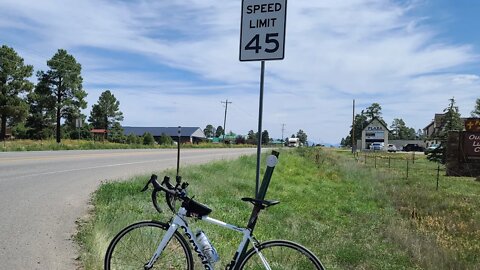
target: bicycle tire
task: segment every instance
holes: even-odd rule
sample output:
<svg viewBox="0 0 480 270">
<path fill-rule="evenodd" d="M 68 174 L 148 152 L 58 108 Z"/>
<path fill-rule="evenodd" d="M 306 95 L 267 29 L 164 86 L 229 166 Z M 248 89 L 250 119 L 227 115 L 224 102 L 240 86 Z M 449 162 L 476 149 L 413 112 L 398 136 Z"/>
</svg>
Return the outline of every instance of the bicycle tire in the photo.
<svg viewBox="0 0 480 270">
<path fill-rule="evenodd" d="M 272 270 L 309 270 L 316 269 L 323 270 L 325 269 L 318 258 L 310 251 L 306 248 L 294 242 L 283 240 L 274 240 L 272 241 L 268 241 L 260 244 L 257 248 L 265 258 Z M 239 264 L 238 270 L 262 270 L 266 269 L 254 248 L 251 248 L 243 258 Z"/>
<path fill-rule="evenodd" d="M 105 255 L 104 266 L 104 270 L 131 269 L 143 269 L 155 252 L 159 244 L 170 225 L 161 222 L 153 221 L 142 221 L 128 226 L 121 231 L 114 237 L 109 246 Z M 188 243 L 185 239 L 179 232 L 175 232 L 172 238 L 160 256 L 151 269 L 176 269 L 193 270 L 194 264 L 191 250 Z"/>
</svg>

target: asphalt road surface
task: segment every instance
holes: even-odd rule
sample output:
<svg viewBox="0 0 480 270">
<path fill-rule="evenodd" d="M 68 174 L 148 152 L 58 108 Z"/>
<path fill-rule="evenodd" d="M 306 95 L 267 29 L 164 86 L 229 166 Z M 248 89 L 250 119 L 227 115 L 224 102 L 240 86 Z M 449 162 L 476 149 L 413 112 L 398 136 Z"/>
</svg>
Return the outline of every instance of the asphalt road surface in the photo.
<svg viewBox="0 0 480 270">
<path fill-rule="evenodd" d="M 125 179 L 137 174 L 149 174 L 176 166 L 176 150 L 142 150 L 110 150 L 76 151 L 20 152 L 0 153 L 0 269 L 74 269 L 78 267 L 75 260 L 78 256 L 76 244 L 71 240 L 76 228 L 75 221 L 87 213 L 89 196 L 98 186 L 101 181 L 108 180 Z M 235 158 L 241 155 L 255 153 L 257 149 L 184 149 L 181 154 L 181 165 L 204 163 L 214 160 Z"/>
</svg>

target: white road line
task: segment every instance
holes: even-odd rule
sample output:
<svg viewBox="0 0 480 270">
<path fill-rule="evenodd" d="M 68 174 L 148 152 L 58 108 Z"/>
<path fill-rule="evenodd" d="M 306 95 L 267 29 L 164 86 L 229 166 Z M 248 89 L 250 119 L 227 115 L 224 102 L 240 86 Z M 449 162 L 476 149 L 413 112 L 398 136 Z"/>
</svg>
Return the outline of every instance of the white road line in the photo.
<svg viewBox="0 0 480 270">
<path fill-rule="evenodd" d="M 123 166 L 130 165 L 146 163 L 158 162 L 168 160 L 176 160 L 176 156 L 171 158 L 164 159 L 160 159 L 145 161 L 133 162 L 125 163 L 113 164 L 105 165 L 80 168 L 65 170 L 54 171 L 41 173 L 26 175 L 20 176 L 15 177 L 17 178 L 22 178 L 38 176 L 46 175 L 50 175 L 60 173 L 66 173 L 70 172 L 86 170 L 104 168 Z M 209 154 L 209 156 L 227 156 L 233 155 L 236 153 L 228 153 L 224 154 Z M 190 157 L 185 157 L 180 160 L 199 158 L 198 156 L 188 156 Z"/>
<path fill-rule="evenodd" d="M 102 168 L 115 167 L 121 166 L 138 164 L 147 163 L 157 162 L 161 161 L 165 161 L 165 159 L 161 159 L 163 160 L 153 160 L 137 162 L 123 163 L 106 165 L 81 168 L 72 169 L 66 170 L 62 170 L 49 172 L 34 174 L 26 175 L 22 176 L 18 176 L 15 178 L 25 177 L 29 177 L 45 175 L 50 175 L 59 173 L 63 173 L 70 172 L 86 170 Z M 171 158 L 172 161 L 175 158 Z"/>
</svg>

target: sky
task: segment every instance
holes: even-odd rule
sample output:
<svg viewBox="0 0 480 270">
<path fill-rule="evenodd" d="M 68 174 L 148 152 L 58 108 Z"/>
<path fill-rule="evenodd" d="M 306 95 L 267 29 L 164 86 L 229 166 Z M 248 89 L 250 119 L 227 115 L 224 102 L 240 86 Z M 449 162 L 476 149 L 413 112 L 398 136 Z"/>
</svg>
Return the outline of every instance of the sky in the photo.
<svg viewBox="0 0 480 270">
<path fill-rule="evenodd" d="M 356 102 L 356 114 L 375 102 L 381 105 L 383 118 L 389 126 L 395 118 L 400 118 L 416 130 L 422 129 L 455 98 L 462 116 L 467 117 L 474 108 L 475 100 L 480 97 L 480 47 L 479 22 L 480 1 L 460 0 L 289 0 L 287 9 L 285 55 L 284 60 L 266 61 L 262 130 L 268 130 L 270 137 L 277 138 L 288 137 L 302 129 L 308 136 L 309 141 L 326 144 L 338 144 L 349 132 L 352 119 L 352 100 Z M 66 0 L 62 1 L 0 0 L 0 43 L 14 48 L 21 57 L 37 71 L 49 69 L 46 63 L 59 49 L 66 49 L 82 66 L 83 87 L 87 93 L 88 108 L 83 111 L 87 116 L 103 91 L 110 90 L 120 102 L 120 109 L 124 115 L 123 126 L 196 126 L 203 128 L 207 125 L 222 126 L 225 112 L 223 101 L 229 100 L 226 129 L 242 135 L 258 128 L 260 81 L 260 61 L 239 62 L 239 51 L 241 11 L 241 0 L 190 0 L 176 1 L 154 0 Z"/>
</svg>

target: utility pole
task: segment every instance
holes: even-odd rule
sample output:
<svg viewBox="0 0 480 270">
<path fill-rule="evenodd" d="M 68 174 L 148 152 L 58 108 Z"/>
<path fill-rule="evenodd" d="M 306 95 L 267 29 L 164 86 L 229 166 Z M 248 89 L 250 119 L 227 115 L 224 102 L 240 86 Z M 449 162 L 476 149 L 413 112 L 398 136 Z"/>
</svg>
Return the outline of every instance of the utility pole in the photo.
<svg viewBox="0 0 480 270">
<path fill-rule="evenodd" d="M 285 142 L 284 141 L 284 136 L 285 124 L 282 124 L 282 142 L 284 142 L 282 145 L 282 148 L 284 146 Z"/>
<path fill-rule="evenodd" d="M 229 102 L 231 105 L 232 102 L 231 101 L 230 103 L 227 98 L 226 101 L 221 101 L 221 103 L 225 103 L 225 114 L 224 118 L 223 133 L 223 141 L 225 144 L 225 140 L 226 126 L 226 121 L 228 106 Z"/>
</svg>

